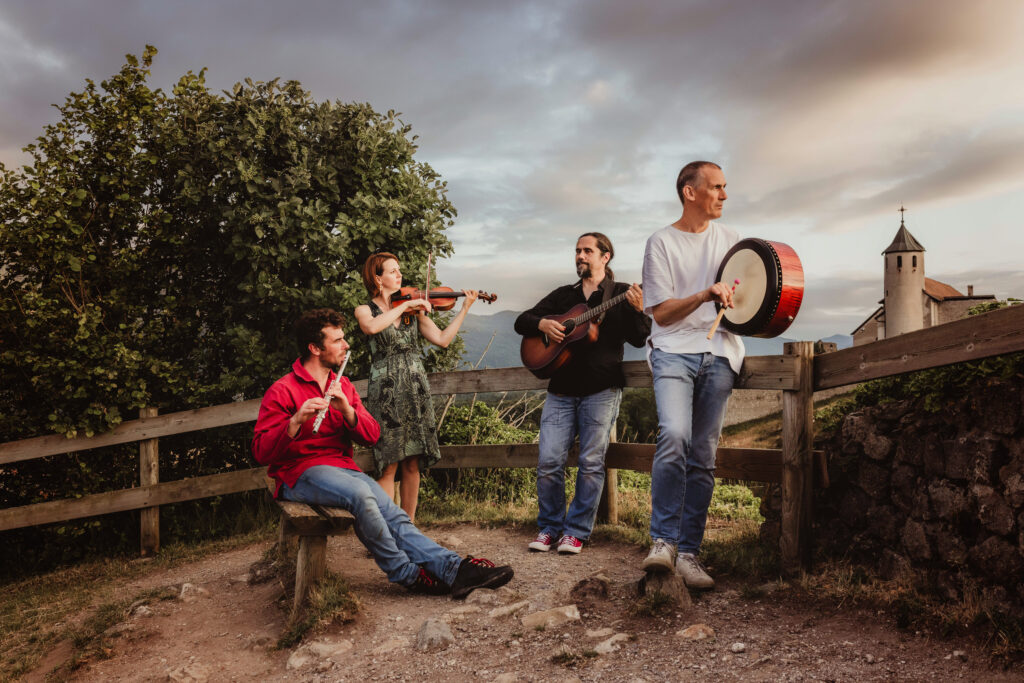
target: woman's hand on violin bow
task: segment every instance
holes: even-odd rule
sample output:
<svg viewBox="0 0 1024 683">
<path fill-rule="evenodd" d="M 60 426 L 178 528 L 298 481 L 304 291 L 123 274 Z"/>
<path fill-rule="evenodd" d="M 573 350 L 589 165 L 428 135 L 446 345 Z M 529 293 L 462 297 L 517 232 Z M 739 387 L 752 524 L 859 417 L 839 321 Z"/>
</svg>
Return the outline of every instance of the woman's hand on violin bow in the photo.
<svg viewBox="0 0 1024 683">
<path fill-rule="evenodd" d="M 433 308 L 432 304 L 424 298 L 417 298 L 415 299 L 408 299 L 402 303 L 403 313 L 408 312 L 412 312 L 417 313 L 422 311 L 429 313 Z"/>
</svg>

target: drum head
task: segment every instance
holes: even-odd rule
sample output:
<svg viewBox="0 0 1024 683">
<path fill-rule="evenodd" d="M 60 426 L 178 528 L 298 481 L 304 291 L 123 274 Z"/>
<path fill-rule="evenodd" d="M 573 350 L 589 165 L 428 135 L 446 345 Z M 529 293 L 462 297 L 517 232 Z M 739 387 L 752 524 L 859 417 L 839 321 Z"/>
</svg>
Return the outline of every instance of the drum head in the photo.
<svg viewBox="0 0 1024 683">
<path fill-rule="evenodd" d="M 732 247 L 726 255 L 718 271 L 716 281 L 732 286 L 738 279 L 733 296 L 734 307 L 726 310 L 721 325 L 734 334 L 752 336 L 761 331 L 772 317 L 777 309 L 781 287 L 781 270 L 775 250 L 766 242 L 758 239 L 744 239 Z M 722 308 L 716 302 L 716 309 Z"/>
</svg>

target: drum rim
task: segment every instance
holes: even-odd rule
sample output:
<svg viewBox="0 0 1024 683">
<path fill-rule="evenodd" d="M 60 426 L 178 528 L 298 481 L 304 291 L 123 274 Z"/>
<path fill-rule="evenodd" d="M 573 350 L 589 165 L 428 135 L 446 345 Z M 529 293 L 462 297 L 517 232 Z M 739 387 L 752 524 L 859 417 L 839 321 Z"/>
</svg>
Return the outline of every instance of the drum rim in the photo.
<svg viewBox="0 0 1024 683">
<path fill-rule="evenodd" d="M 770 263 L 774 264 L 774 272 L 766 272 L 766 280 L 770 285 L 774 280 L 774 292 L 772 297 L 766 297 L 756 312 L 747 322 L 738 324 L 729 320 L 727 316 L 723 316 L 721 326 L 735 334 L 742 336 L 754 336 L 768 325 L 778 309 L 782 293 L 782 265 L 777 251 L 768 241 L 758 238 L 745 238 L 733 245 L 723 258 L 716 275 L 715 282 L 720 282 L 726 265 L 731 257 L 737 252 L 750 247 L 765 260 L 765 256 L 770 256 Z M 721 310 L 721 304 L 716 301 L 715 306 L 717 311 Z"/>
</svg>

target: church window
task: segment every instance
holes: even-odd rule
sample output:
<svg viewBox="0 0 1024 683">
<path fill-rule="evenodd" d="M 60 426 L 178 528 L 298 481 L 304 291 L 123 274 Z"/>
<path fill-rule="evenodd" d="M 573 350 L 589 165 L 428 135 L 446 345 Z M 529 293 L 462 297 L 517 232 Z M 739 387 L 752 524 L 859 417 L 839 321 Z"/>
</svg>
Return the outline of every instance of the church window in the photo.
<svg viewBox="0 0 1024 683">
<path fill-rule="evenodd" d="M 900 269 L 902 268 L 902 257 L 901 255 L 897 255 L 897 268 Z"/>
<path fill-rule="evenodd" d="M 912 267 L 916 268 L 917 266 L 917 257 L 918 256 L 914 255 L 912 257 Z"/>
</svg>

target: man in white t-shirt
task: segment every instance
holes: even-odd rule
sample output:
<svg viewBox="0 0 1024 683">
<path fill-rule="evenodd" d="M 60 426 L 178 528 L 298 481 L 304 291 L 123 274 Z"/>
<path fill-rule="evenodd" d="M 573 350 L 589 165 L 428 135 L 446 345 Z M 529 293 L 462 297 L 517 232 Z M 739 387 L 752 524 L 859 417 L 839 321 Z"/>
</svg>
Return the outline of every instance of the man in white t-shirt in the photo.
<svg viewBox="0 0 1024 683">
<path fill-rule="evenodd" d="M 642 276 L 645 312 L 654 318 L 648 344 L 648 359 L 652 371 L 659 426 L 652 472 L 651 549 L 642 566 L 647 571 L 676 571 L 690 588 L 709 589 L 715 585 L 698 558 L 714 484 L 715 456 L 725 414 L 727 402 L 743 360 L 744 348 L 740 339 L 719 326 L 710 340 L 706 338 L 717 314 L 714 302 L 732 306 L 732 288 L 714 279 L 726 252 L 740 239 L 736 232 L 714 221 L 720 217 L 726 196 L 724 175 L 717 164 L 697 160 L 682 167 L 675 185 L 684 210 L 679 220 L 654 233 L 646 243 Z"/>
</svg>

